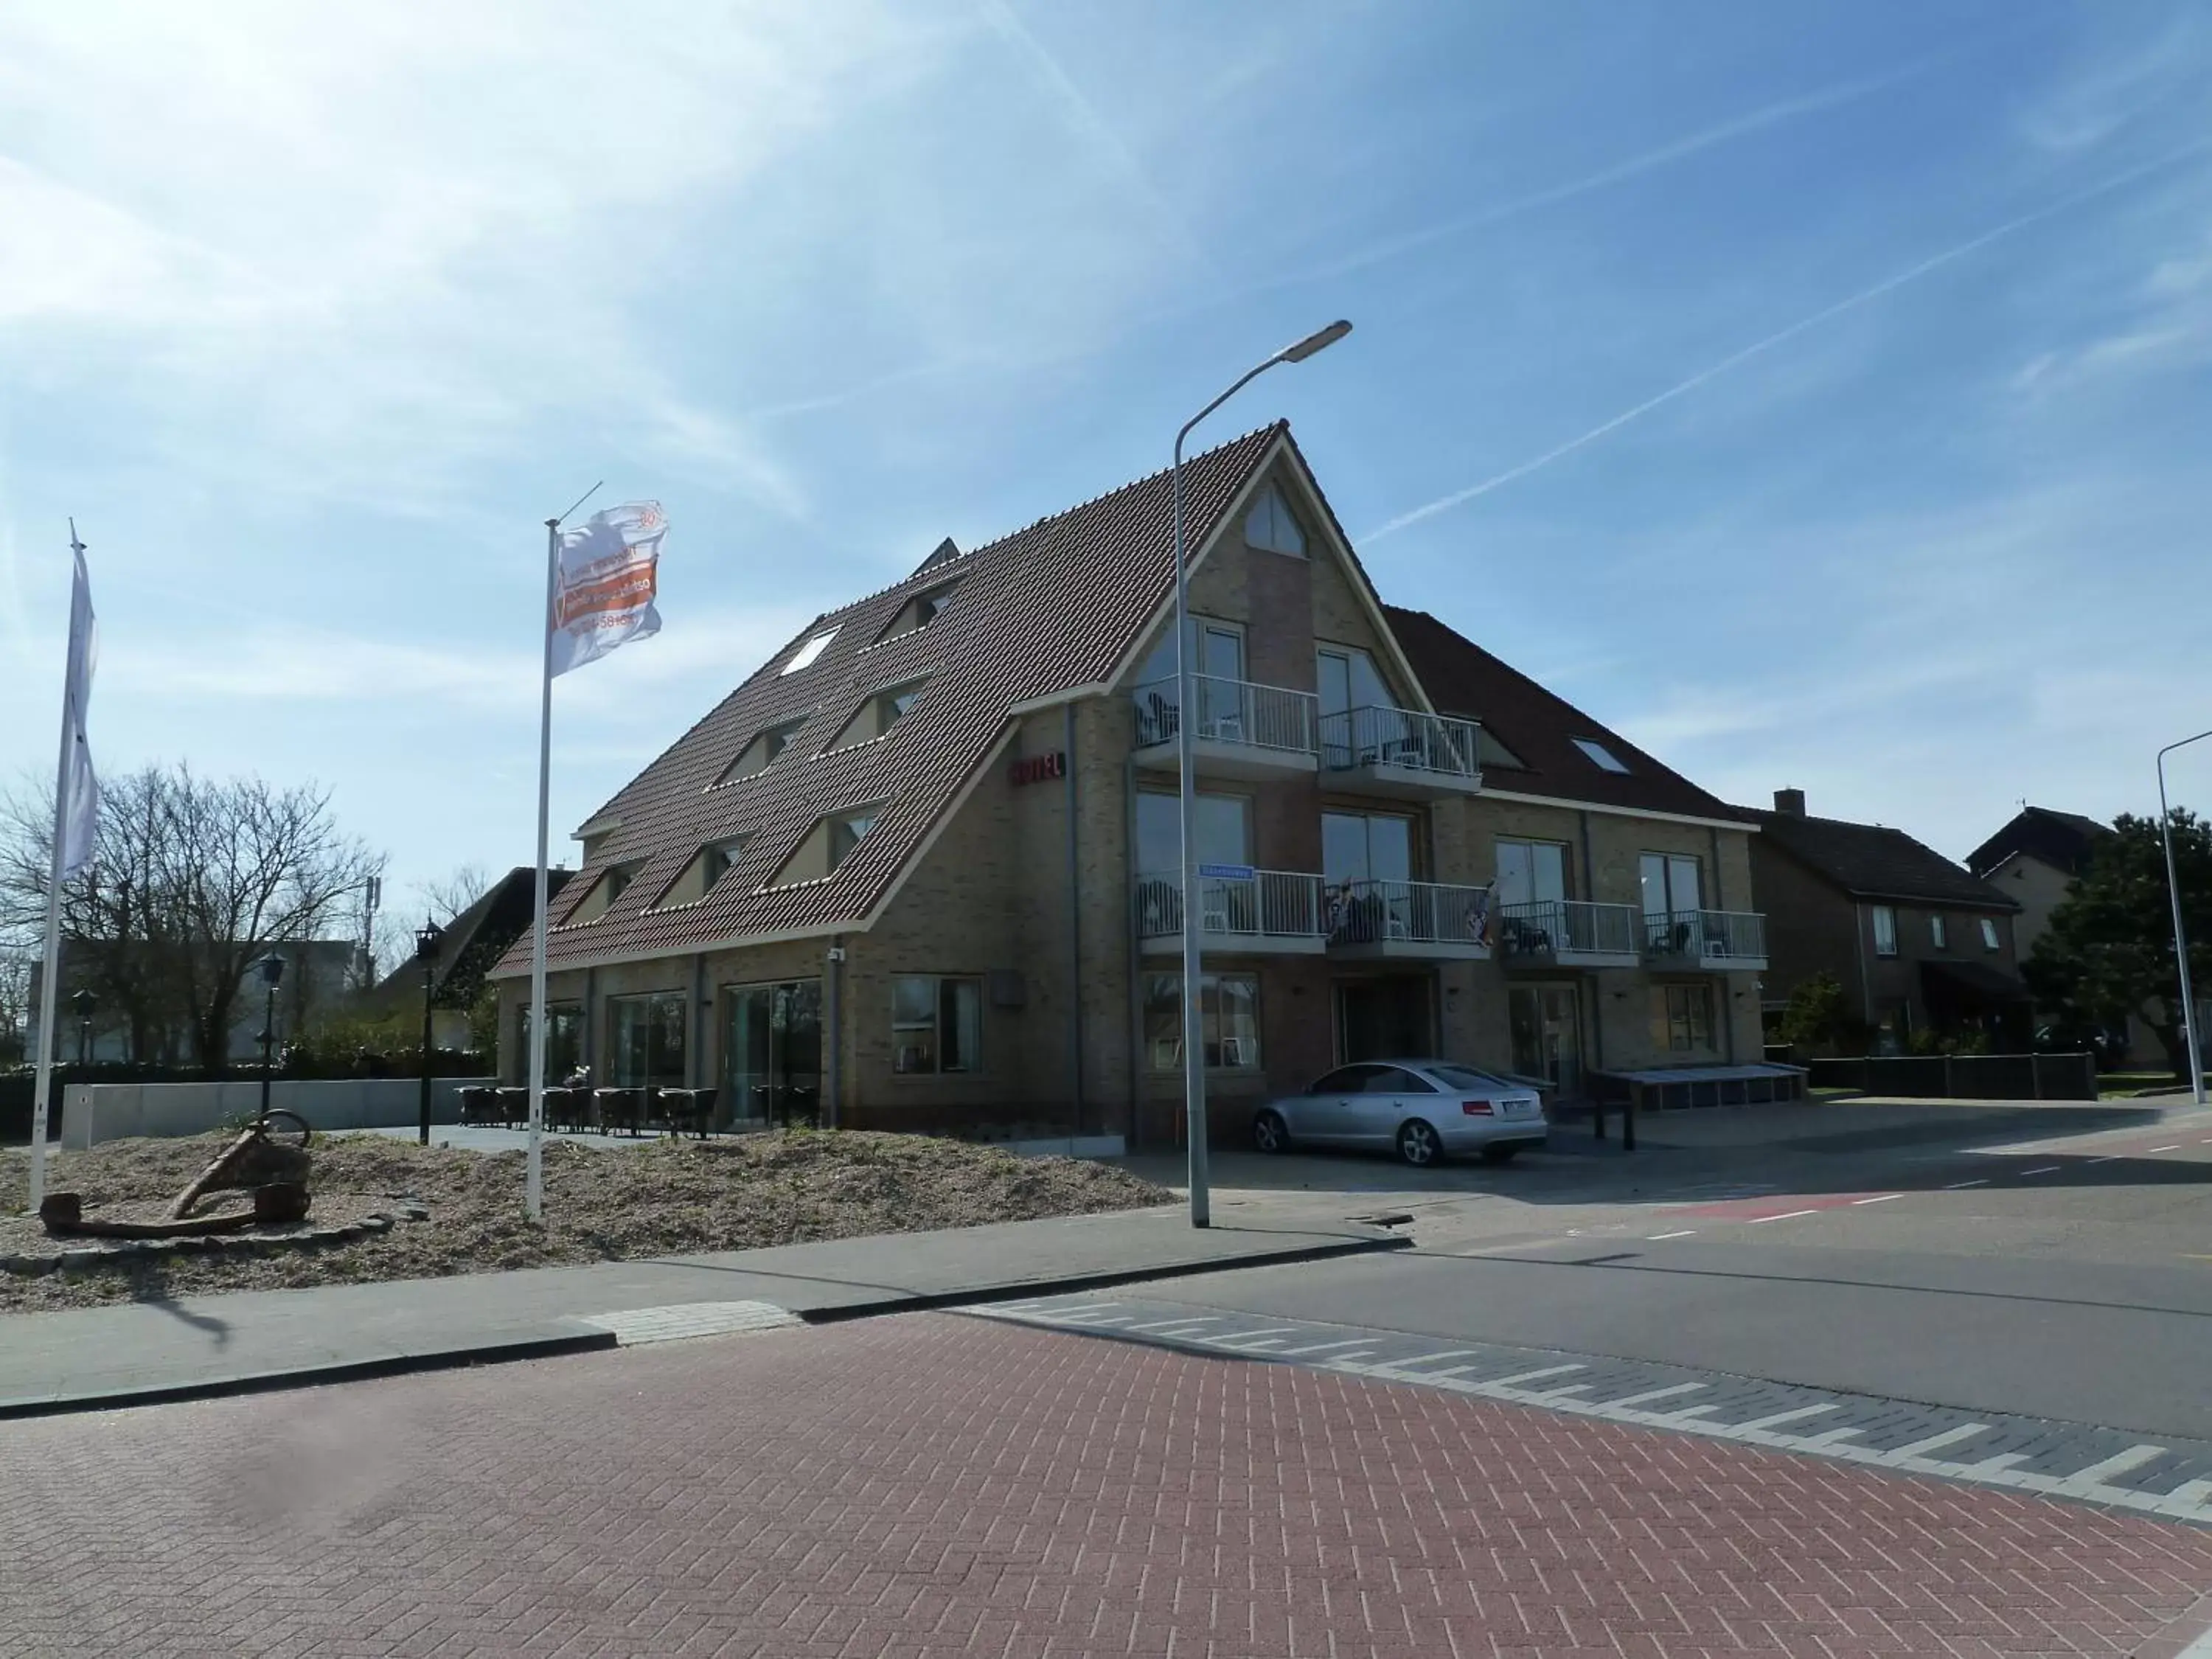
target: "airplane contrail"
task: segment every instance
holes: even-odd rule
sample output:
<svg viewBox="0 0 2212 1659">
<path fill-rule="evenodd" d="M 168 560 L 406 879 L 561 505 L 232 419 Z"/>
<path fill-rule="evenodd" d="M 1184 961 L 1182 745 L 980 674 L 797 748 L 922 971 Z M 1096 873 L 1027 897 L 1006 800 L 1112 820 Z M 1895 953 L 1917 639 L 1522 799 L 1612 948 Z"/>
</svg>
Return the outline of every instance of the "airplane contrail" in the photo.
<svg viewBox="0 0 2212 1659">
<path fill-rule="evenodd" d="M 1358 538 L 1368 544 L 1457 507 L 1535 471 L 1607 435 L 1742 364 L 1838 316 L 1865 305 L 2018 231 L 2115 191 L 2206 150 L 2212 143 L 2208 137 L 2007 221 L 1826 307 L 1726 356 L 1687 378 L 1544 453 L 1483 481 L 1401 514 Z"/>
</svg>

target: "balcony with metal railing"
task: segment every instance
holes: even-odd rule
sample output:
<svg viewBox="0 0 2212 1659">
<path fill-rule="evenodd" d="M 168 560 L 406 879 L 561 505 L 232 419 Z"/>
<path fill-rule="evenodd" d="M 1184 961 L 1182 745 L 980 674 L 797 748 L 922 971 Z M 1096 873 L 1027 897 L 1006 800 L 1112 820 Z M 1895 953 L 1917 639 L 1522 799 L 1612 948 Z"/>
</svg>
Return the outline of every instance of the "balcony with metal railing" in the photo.
<svg viewBox="0 0 2212 1659">
<path fill-rule="evenodd" d="M 1341 960 L 1488 960 L 1491 956 L 1491 891 L 1486 888 L 1405 881 L 1370 879 L 1331 884 L 1323 892 L 1329 957 Z"/>
<path fill-rule="evenodd" d="M 1763 970 L 1768 966 L 1763 914 L 1701 910 L 1646 913 L 1643 917 L 1645 959 L 1654 966 L 1715 970 Z"/>
<path fill-rule="evenodd" d="M 1392 707 L 1364 706 L 1320 717 L 1321 766 L 1328 788 L 1401 798 L 1433 799 L 1470 793 L 1480 790 L 1479 727 L 1472 721 Z"/>
<path fill-rule="evenodd" d="M 1499 909 L 1495 927 L 1498 948 L 1508 967 L 1581 968 L 1634 968 L 1641 963 L 1640 913 L 1631 905 L 1566 900 L 1547 900 L 1504 906 Z"/>
<path fill-rule="evenodd" d="M 1207 675 L 1190 677 L 1195 710 L 1191 735 L 1196 767 L 1206 774 L 1264 780 L 1316 773 L 1318 767 L 1317 697 L 1312 693 Z M 1170 678 L 1139 684 L 1132 692 L 1134 714 L 1133 759 L 1142 768 L 1176 768 L 1181 714 L 1176 679 Z"/>
<path fill-rule="evenodd" d="M 1201 947 L 1210 951 L 1277 954 L 1319 954 L 1327 944 L 1321 876 L 1310 873 L 1201 866 L 1199 884 Z M 1177 872 L 1140 874 L 1133 895 L 1139 944 L 1147 953 L 1180 950 L 1183 921 L 1182 883 Z"/>
</svg>

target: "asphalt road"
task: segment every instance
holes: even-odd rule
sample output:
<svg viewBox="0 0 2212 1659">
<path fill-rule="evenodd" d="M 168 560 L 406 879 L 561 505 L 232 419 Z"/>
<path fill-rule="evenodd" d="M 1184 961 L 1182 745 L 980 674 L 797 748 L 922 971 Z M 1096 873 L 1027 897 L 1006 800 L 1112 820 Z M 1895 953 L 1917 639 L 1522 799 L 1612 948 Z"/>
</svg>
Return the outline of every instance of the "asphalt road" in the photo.
<svg viewBox="0 0 2212 1659">
<path fill-rule="evenodd" d="M 2075 1113 L 2027 1120 L 2037 1138 L 1961 1146 L 1957 1136 L 1798 1136 L 1761 1146 L 1667 1151 L 1644 1161 L 1558 1158 L 1409 1185 L 1383 1164 L 1335 1158 L 1285 1163 L 1283 1182 L 1344 1170 L 1352 1208 L 1406 1207 L 1419 1248 L 1389 1256 L 1189 1278 L 1148 1288 L 1148 1299 L 1290 1319 L 1648 1361 L 1911 1401 L 2212 1441 L 2212 1115 L 2182 1109 L 2160 1115 Z"/>
</svg>

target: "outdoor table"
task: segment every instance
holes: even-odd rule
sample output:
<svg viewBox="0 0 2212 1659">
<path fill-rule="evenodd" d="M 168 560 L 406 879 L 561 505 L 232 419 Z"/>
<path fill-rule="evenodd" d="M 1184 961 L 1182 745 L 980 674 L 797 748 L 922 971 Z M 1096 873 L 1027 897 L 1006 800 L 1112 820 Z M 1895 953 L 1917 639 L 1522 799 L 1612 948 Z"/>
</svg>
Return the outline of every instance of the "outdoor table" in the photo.
<svg viewBox="0 0 2212 1659">
<path fill-rule="evenodd" d="M 500 1122 L 501 1109 L 497 1089 L 490 1086 L 471 1086 L 460 1089 L 461 1121 L 464 1125 Z"/>
<path fill-rule="evenodd" d="M 496 1090 L 500 1116 L 504 1122 L 511 1126 L 526 1124 L 529 1109 L 529 1091 L 525 1087 L 502 1086 Z"/>
<path fill-rule="evenodd" d="M 627 1127 L 633 1136 L 641 1133 L 647 1103 L 645 1089 L 636 1087 L 601 1087 L 593 1091 L 598 1109 L 602 1132 L 611 1132 L 619 1127 Z"/>
</svg>

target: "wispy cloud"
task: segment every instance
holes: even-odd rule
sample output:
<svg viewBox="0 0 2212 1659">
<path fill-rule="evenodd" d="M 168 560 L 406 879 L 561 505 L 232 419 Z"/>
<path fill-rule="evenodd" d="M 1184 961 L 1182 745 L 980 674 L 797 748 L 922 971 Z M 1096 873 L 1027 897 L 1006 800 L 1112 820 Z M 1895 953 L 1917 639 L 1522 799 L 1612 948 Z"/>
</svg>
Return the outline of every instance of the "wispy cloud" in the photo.
<svg viewBox="0 0 2212 1659">
<path fill-rule="evenodd" d="M 1736 368 L 1840 316 L 1856 310 L 2022 230 L 2204 154 L 2212 145 L 2209 139 L 2194 143 L 2023 214 L 1919 261 L 1752 343 L 1580 434 L 1515 466 L 1389 519 L 1359 538 L 1370 543 L 1477 499 L 1584 448 Z"/>
</svg>

